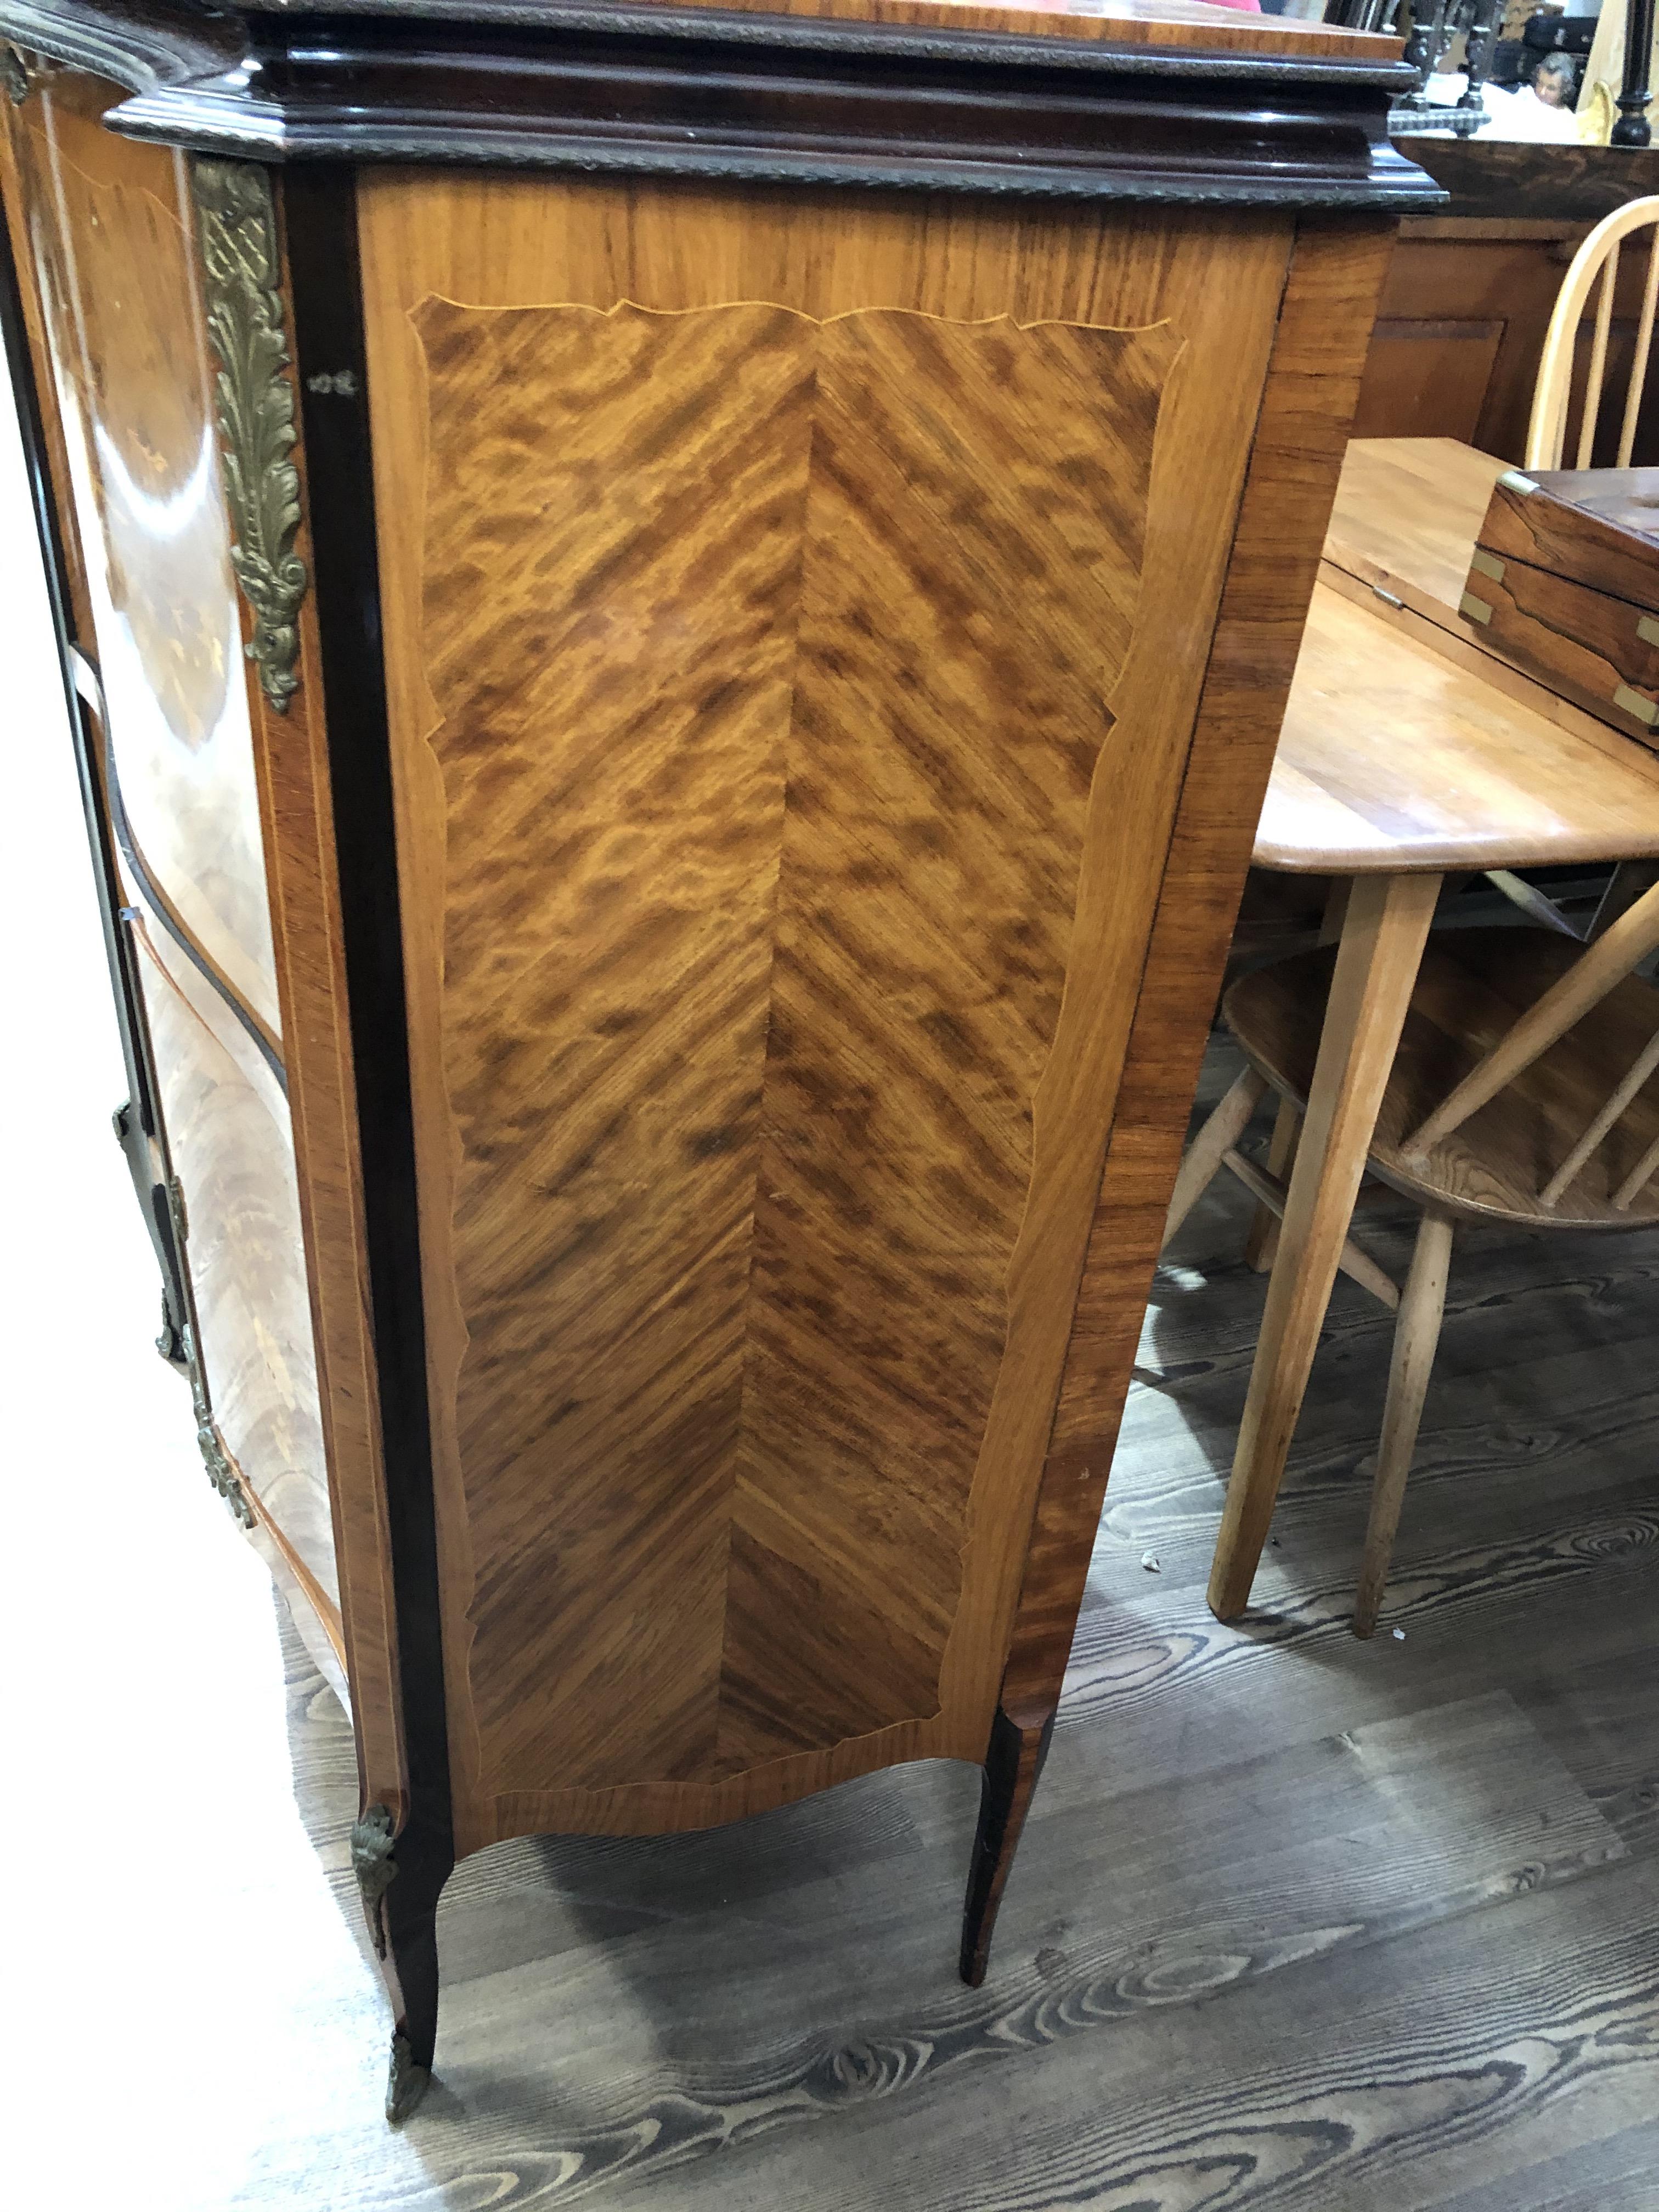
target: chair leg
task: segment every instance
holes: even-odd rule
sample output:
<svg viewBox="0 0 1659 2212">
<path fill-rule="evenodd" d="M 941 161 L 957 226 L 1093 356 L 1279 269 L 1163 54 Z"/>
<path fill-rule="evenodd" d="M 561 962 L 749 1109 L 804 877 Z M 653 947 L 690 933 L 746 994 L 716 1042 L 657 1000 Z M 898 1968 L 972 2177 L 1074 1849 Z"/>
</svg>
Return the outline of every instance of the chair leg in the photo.
<svg viewBox="0 0 1659 2212">
<path fill-rule="evenodd" d="M 1397 1317 L 1377 1466 L 1353 1622 L 1355 1635 L 1368 1638 L 1375 1629 L 1395 1544 L 1403 1498 L 1441 1329 L 1453 1237 L 1451 1221 L 1425 1212 L 1421 1222 Z"/>
<path fill-rule="evenodd" d="M 1267 1171 L 1282 1182 L 1288 1183 L 1296 1153 L 1302 1121 L 1301 1110 L 1288 1098 L 1280 1098 L 1267 1160 Z M 1267 1205 L 1258 1202 L 1246 1241 L 1244 1255 L 1247 1265 L 1258 1273 L 1269 1272 L 1279 1247 L 1279 1218 Z"/>
<path fill-rule="evenodd" d="M 1180 1166 L 1167 1217 L 1160 1250 L 1166 1248 L 1220 1168 L 1224 1154 L 1237 1144 L 1268 1087 L 1265 1078 L 1248 1067 L 1219 1102 L 1195 1137 Z"/>
</svg>

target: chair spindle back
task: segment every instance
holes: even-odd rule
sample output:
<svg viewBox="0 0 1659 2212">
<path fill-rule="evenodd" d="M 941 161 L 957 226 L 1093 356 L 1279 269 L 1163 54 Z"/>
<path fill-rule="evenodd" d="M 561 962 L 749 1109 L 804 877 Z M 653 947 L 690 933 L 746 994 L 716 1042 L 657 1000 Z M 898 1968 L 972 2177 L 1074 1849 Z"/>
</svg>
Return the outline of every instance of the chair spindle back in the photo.
<svg viewBox="0 0 1659 2212">
<path fill-rule="evenodd" d="M 1512 1082 L 1571 1030 L 1659 946 L 1659 884 L 1637 901 L 1528 1009 L 1404 1143 L 1406 1157 L 1417 1162 Z M 1544 1205 L 1553 1207 L 1613 1128 L 1659 1066 L 1659 1033 L 1656 1030 L 1539 1194 Z M 1626 1210 L 1659 1164 L 1659 1139 L 1656 1141 L 1613 1196 L 1614 1209 Z"/>
<path fill-rule="evenodd" d="M 1649 260 L 1618 446 L 1616 466 L 1629 466 L 1649 364 L 1659 293 L 1659 195 L 1632 200 L 1601 221 L 1584 240 L 1568 269 L 1550 319 L 1535 386 L 1523 465 L 1531 470 L 1589 466 L 1603 398 L 1621 245 L 1635 233 L 1648 231 Z M 1592 288 L 1600 278 L 1585 393 L 1573 462 L 1564 463 L 1579 329 Z"/>
</svg>

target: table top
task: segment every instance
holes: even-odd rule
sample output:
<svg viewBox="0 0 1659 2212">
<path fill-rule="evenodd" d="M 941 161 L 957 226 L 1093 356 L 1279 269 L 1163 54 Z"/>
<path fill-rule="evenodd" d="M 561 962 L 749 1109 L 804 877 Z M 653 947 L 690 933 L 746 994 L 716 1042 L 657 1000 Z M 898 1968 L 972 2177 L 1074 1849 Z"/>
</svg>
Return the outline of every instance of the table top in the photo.
<svg viewBox="0 0 1659 2212">
<path fill-rule="evenodd" d="M 1473 635 L 1458 613 L 1474 547 L 1496 482 L 1511 465 L 1450 439 L 1375 439 L 1352 441 L 1347 450 L 1323 550 L 1327 562 L 1367 585 L 1389 590 L 1425 617 L 1467 640 Z"/>
<path fill-rule="evenodd" d="M 1256 841 L 1256 864 L 1294 873 L 1416 872 L 1659 857 L 1659 756 L 1603 725 L 1485 651 L 1455 611 L 1492 483 L 1509 465 L 1448 440 L 1357 441 L 1349 449 Z"/>
</svg>

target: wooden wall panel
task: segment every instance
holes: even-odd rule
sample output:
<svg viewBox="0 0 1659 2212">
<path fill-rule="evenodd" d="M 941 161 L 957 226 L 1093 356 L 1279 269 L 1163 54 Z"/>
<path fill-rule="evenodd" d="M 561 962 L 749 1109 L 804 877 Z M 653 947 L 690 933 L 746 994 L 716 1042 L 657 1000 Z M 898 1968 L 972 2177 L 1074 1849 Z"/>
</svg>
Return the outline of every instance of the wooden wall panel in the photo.
<svg viewBox="0 0 1659 2212">
<path fill-rule="evenodd" d="M 392 173 L 364 181 L 362 240 L 415 1076 L 459 1849 L 516 1830 L 699 1825 L 908 1755 L 983 1753 L 1153 900 L 1291 242 L 1283 218 L 1106 216 Z"/>
<path fill-rule="evenodd" d="M 1590 227 L 1588 219 L 1510 217 L 1456 216 L 1410 220 L 1401 225 L 1382 291 L 1352 431 L 1355 438 L 1450 436 L 1512 462 L 1521 461 L 1547 321 L 1573 253 Z M 1608 356 L 1608 390 L 1620 397 L 1607 408 L 1595 459 L 1608 465 L 1615 456 L 1623 395 L 1635 346 L 1647 256 L 1638 243 L 1621 261 Z M 1659 382 L 1655 382 L 1638 425 L 1637 462 L 1659 460 Z M 1574 386 L 1581 390 L 1587 374 L 1595 307 L 1593 296 L 1578 346 Z M 1543 149 L 1486 149 L 1479 151 L 1536 155 Z"/>
</svg>

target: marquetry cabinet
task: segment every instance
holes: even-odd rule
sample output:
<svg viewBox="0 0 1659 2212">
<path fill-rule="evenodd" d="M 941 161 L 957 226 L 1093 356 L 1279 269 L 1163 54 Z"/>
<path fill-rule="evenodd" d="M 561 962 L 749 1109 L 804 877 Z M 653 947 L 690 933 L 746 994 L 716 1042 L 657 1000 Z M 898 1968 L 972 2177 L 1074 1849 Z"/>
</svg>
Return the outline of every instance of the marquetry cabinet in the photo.
<svg viewBox="0 0 1659 2212">
<path fill-rule="evenodd" d="M 1401 72 L 1383 40 L 1153 0 L 1062 13 L 872 0 L 480 6 L 0 0 L 7 343 L 27 422 L 133 1096 L 117 1120 L 164 1268 L 163 1349 L 186 1370 L 208 1471 L 269 1559 L 355 1722 L 362 1792 L 353 1855 L 397 2014 L 390 2109 L 408 2109 L 434 2054 L 438 1893 L 455 1856 L 530 1832 L 654 1832 L 730 1820 L 896 1761 L 944 1755 L 984 1767 L 961 1957 L 975 1981 L 1056 1708 L 1152 1267 L 1396 216 L 1437 197 L 1383 135 Z"/>
</svg>

